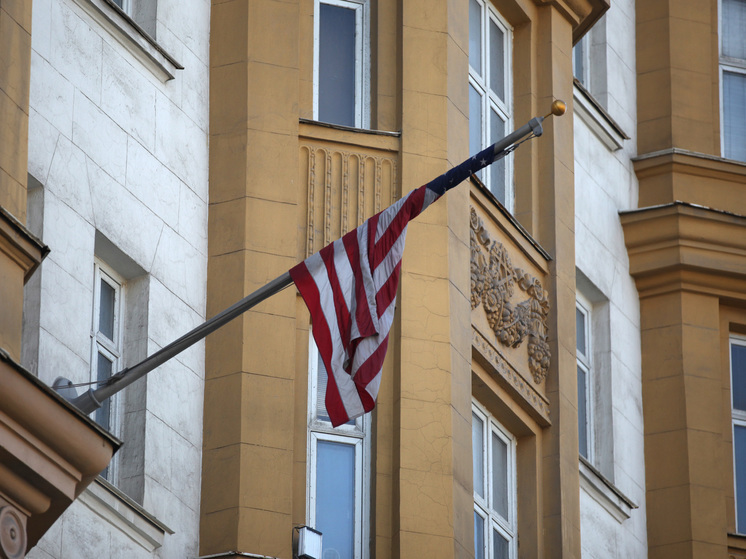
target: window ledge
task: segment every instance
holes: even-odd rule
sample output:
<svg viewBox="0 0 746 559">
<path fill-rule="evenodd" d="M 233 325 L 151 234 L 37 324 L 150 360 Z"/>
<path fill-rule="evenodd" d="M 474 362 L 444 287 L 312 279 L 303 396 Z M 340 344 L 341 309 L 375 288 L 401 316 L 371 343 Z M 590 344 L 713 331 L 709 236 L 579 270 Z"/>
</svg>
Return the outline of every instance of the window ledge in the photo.
<svg viewBox="0 0 746 559">
<path fill-rule="evenodd" d="M 174 534 L 172 530 L 149 513 L 120 490 L 99 476 L 80 496 L 79 500 L 94 512 L 122 531 L 145 550 L 151 552 L 162 546 L 165 533 Z"/>
<path fill-rule="evenodd" d="M 575 78 L 573 91 L 574 111 L 591 129 L 604 144 L 609 149 L 613 151 L 621 149 L 624 141 L 630 138 L 585 88 Z"/>
<path fill-rule="evenodd" d="M 630 518 L 632 510 L 639 508 L 610 481 L 606 478 L 582 456 L 579 457 L 580 479 L 580 486 L 620 523 Z"/>
<path fill-rule="evenodd" d="M 183 66 L 177 61 L 130 17 L 110 0 L 73 0 L 81 8 L 119 43 L 157 77 L 163 82 L 174 79 L 176 70 L 182 70 Z"/>
</svg>

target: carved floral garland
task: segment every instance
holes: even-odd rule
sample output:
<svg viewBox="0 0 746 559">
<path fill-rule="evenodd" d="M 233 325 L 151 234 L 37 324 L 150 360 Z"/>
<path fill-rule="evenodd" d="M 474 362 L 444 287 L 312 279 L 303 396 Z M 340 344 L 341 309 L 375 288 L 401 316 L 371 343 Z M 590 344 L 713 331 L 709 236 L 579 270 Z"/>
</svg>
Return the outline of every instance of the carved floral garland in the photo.
<svg viewBox="0 0 746 559">
<path fill-rule="evenodd" d="M 538 279 L 513 266 L 506 248 L 499 241 L 491 241 L 482 221 L 472 206 L 470 223 L 471 267 L 471 306 L 472 310 L 481 304 L 487 315 L 489 325 L 501 343 L 510 347 L 518 347 L 528 336 L 528 347 L 529 367 L 535 383 L 540 384 L 546 376 L 549 367 L 551 356 L 547 336 L 547 323 L 549 308 L 547 295 Z M 511 302 L 516 284 L 530 297 L 514 307 Z"/>
</svg>

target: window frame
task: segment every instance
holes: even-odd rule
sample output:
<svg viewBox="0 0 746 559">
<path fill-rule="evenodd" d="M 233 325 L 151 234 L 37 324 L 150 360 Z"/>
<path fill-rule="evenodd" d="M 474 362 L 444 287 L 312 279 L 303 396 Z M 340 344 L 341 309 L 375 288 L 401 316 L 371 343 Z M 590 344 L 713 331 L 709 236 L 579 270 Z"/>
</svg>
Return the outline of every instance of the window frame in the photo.
<svg viewBox="0 0 746 559">
<path fill-rule="evenodd" d="M 319 121 L 319 87 L 320 21 L 320 5 L 325 4 L 355 10 L 356 18 L 355 59 L 355 121 L 352 127 L 357 128 L 368 128 L 370 119 L 370 13 L 369 0 L 314 0 L 313 29 L 313 119 Z"/>
<path fill-rule="evenodd" d="M 318 418 L 316 405 L 319 385 L 318 378 L 320 372 L 318 367 L 319 355 L 317 347 L 309 329 L 309 348 L 307 416 L 307 505 L 306 516 L 309 526 L 316 528 L 317 474 L 317 450 L 319 441 L 331 442 L 353 446 L 355 450 L 355 528 L 354 543 L 355 553 L 353 559 L 368 559 L 370 555 L 369 545 L 365 545 L 370 539 L 369 520 L 371 511 L 370 500 L 371 414 L 367 414 L 355 419 L 352 423 L 333 428 L 330 422 Z"/>
<path fill-rule="evenodd" d="M 727 72 L 737 74 L 746 75 L 746 59 L 741 59 L 723 55 L 723 44 L 724 40 L 722 20 L 723 11 L 722 0 L 718 0 L 718 44 L 719 66 L 718 70 L 719 86 L 719 106 L 720 128 L 720 138 L 721 156 L 726 159 L 740 161 L 726 155 L 725 121 L 726 119 L 724 104 L 724 73 Z M 743 142 L 746 147 L 746 134 L 743 139 Z"/>
<path fill-rule="evenodd" d="M 472 403 L 472 420 L 475 415 L 481 420 L 484 427 L 482 435 L 482 485 L 484 489 L 485 497 L 480 496 L 474 488 L 473 493 L 473 512 L 484 520 L 484 529 L 487 533 L 481 534 L 484 543 L 483 558 L 494 557 L 494 531 L 500 533 L 508 542 L 510 559 L 514 559 L 518 556 L 517 465 L 517 440 L 483 405 L 473 398 Z M 504 518 L 492 507 L 493 491 L 492 484 L 494 464 L 492 460 L 492 438 L 493 434 L 505 443 L 507 448 L 507 496 L 508 518 Z M 472 448 L 472 461 L 477 457 Z M 475 549 L 475 558 L 480 552 Z M 476 525 L 474 530 L 476 538 Z"/>
<path fill-rule="evenodd" d="M 586 440 L 587 448 L 587 455 L 583 455 L 579 447 L 579 454 L 591 464 L 595 464 L 594 398 L 594 389 L 595 383 L 593 363 L 593 337 L 592 333 L 593 305 L 578 292 L 576 296 L 576 311 L 580 312 L 585 318 L 584 340 L 586 352 L 581 353 L 576 340 L 576 367 L 584 371 L 586 380 L 585 385 Z M 580 433 L 580 423 L 578 423 L 579 435 Z M 580 402 L 578 402 L 578 412 L 580 407 Z"/>
<path fill-rule="evenodd" d="M 740 534 L 746 534 L 746 526 L 739 526 L 738 523 L 739 500 L 738 491 L 735 444 L 735 430 L 736 426 L 746 428 L 746 410 L 737 410 L 734 406 L 734 393 L 732 347 L 736 345 L 746 348 L 746 336 L 742 336 L 734 334 L 730 334 L 728 347 L 729 365 L 729 375 L 731 390 L 731 430 L 733 473 L 733 494 L 736 532 Z M 742 497 L 746 500 L 746 494 Z"/>
<path fill-rule="evenodd" d="M 581 86 L 588 91 L 591 89 L 589 80 L 590 76 L 590 47 L 589 49 L 590 32 L 581 38 L 573 47 L 572 52 L 573 77 L 577 79 Z M 582 66 L 580 75 L 578 75 L 576 62 L 577 58 L 581 59 Z"/>
<path fill-rule="evenodd" d="M 90 377 L 91 382 L 98 382 L 98 358 L 100 354 L 110 361 L 112 375 L 121 370 L 124 336 L 125 288 L 125 279 L 100 259 L 94 258 L 93 311 L 91 333 L 91 344 Z M 113 288 L 115 296 L 113 312 L 114 316 L 113 325 L 113 340 L 100 331 L 101 281 Z M 118 394 L 109 398 L 109 409 L 108 426 L 101 425 L 118 438 L 121 433 L 121 399 Z M 115 479 L 118 472 L 118 461 L 115 457 L 101 475 L 110 482 Z M 92 417 L 97 420 L 98 409 L 92 413 Z"/>
<path fill-rule="evenodd" d="M 513 121 L 513 85 L 512 72 L 513 28 L 488 0 L 474 0 L 480 7 L 480 18 L 481 22 L 480 35 L 480 64 L 482 68 L 482 75 L 474 69 L 469 59 L 468 74 L 468 84 L 474 88 L 480 96 L 481 102 L 481 115 L 480 130 L 481 144 L 480 149 L 484 149 L 495 142 L 489 139 L 491 110 L 493 109 L 503 121 L 506 135 L 512 131 Z M 503 32 L 504 38 L 503 61 L 505 94 L 505 99 L 500 99 L 496 93 L 487 83 L 490 64 L 489 34 L 490 22 L 494 23 Z M 512 213 L 514 205 L 513 156 L 510 154 L 503 159 L 505 163 L 505 177 L 504 206 Z M 480 171 L 478 175 L 483 184 L 497 197 L 493 187 L 490 173 Z"/>
</svg>

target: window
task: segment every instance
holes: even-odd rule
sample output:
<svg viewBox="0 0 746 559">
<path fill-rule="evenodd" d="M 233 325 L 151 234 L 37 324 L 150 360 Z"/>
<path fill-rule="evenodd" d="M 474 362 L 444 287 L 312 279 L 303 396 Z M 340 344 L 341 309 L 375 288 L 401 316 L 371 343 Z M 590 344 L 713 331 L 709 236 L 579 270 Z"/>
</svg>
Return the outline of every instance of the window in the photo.
<svg viewBox="0 0 746 559">
<path fill-rule="evenodd" d="M 361 128 L 367 126 L 368 116 L 368 53 L 369 49 L 368 0 L 316 0 L 314 16 L 314 118 L 323 122 Z"/>
<path fill-rule="evenodd" d="M 308 446 L 309 458 L 307 512 L 308 524 L 323 533 L 323 557 L 361 559 L 367 557 L 368 526 L 369 478 L 368 474 L 370 418 L 369 414 L 333 429 L 325 408 L 327 374 L 315 344 L 311 338 L 309 349 L 309 413 Z"/>
<path fill-rule="evenodd" d="M 120 370 L 123 334 L 123 316 L 124 282 L 116 273 L 97 259 L 94 266 L 94 306 L 92 332 L 91 380 L 100 385 L 105 382 L 114 374 Z M 94 412 L 95 421 L 105 429 L 117 435 L 118 398 L 115 396 L 104 401 L 99 409 Z M 102 474 L 104 478 L 112 479 L 116 463 L 112 463 Z"/>
<path fill-rule="evenodd" d="M 589 89 L 589 70 L 590 62 L 589 60 L 588 35 L 585 35 L 573 48 L 572 60 L 573 68 L 573 75 L 583 87 L 587 90 Z"/>
<path fill-rule="evenodd" d="M 516 439 L 507 431 L 476 402 L 473 402 L 472 429 L 474 503 L 474 529 L 475 559 L 514 559 L 517 555 L 516 458 Z"/>
<path fill-rule="evenodd" d="M 576 304 L 576 340 L 578 415 L 579 453 L 590 462 L 593 462 L 593 436 L 592 421 L 593 415 L 592 410 L 593 392 L 591 388 L 593 383 L 591 360 L 591 337 L 590 333 L 591 325 L 591 308 L 588 303 L 579 299 Z"/>
<path fill-rule="evenodd" d="M 512 32 L 507 24 L 492 7 L 487 0 L 470 0 L 469 29 L 469 146 L 471 154 L 475 154 L 503 137 L 510 132 L 512 121 L 512 97 L 510 81 Z M 512 191 L 511 168 L 512 156 L 508 156 L 478 173 L 479 177 L 503 205 L 512 210 Z"/>
<path fill-rule="evenodd" d="M 733 445 L 735 502 L 736 516 L 736 528 L 738 533 L 742 534 L 746 533 L 746 337 L 732 337 L 730 341 L 730 355 L 731 377 Z"/>
<path fill-rule="evenodd" d="M 727 158 L 746 162 L 746 32 L 746 0 L 721 0 L 720 39 L 721 126 L 722 155 Z"/>
</svg>

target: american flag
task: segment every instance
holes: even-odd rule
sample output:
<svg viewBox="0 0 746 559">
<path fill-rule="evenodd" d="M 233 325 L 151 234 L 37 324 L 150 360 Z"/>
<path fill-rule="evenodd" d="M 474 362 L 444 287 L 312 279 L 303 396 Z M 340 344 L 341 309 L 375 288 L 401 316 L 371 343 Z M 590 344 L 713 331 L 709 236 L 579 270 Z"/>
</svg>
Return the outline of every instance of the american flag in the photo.
<svg viewBox="0 0 746 559">
<path fill-rule="evenodd" d="M 328 376 L 325 401 L 328 414 L 334 428 L 373 410 L 380 385 L 382 368 L 388 344 L 389 332 L 393 321 L 407 224 L 448 190 L 495 160 L 494 145 L 483 151 L 425 185 L 414 190 L 398 201 L 290 270 L 290 275 L 310 311 L 313 335 Z"/>
</svg>

